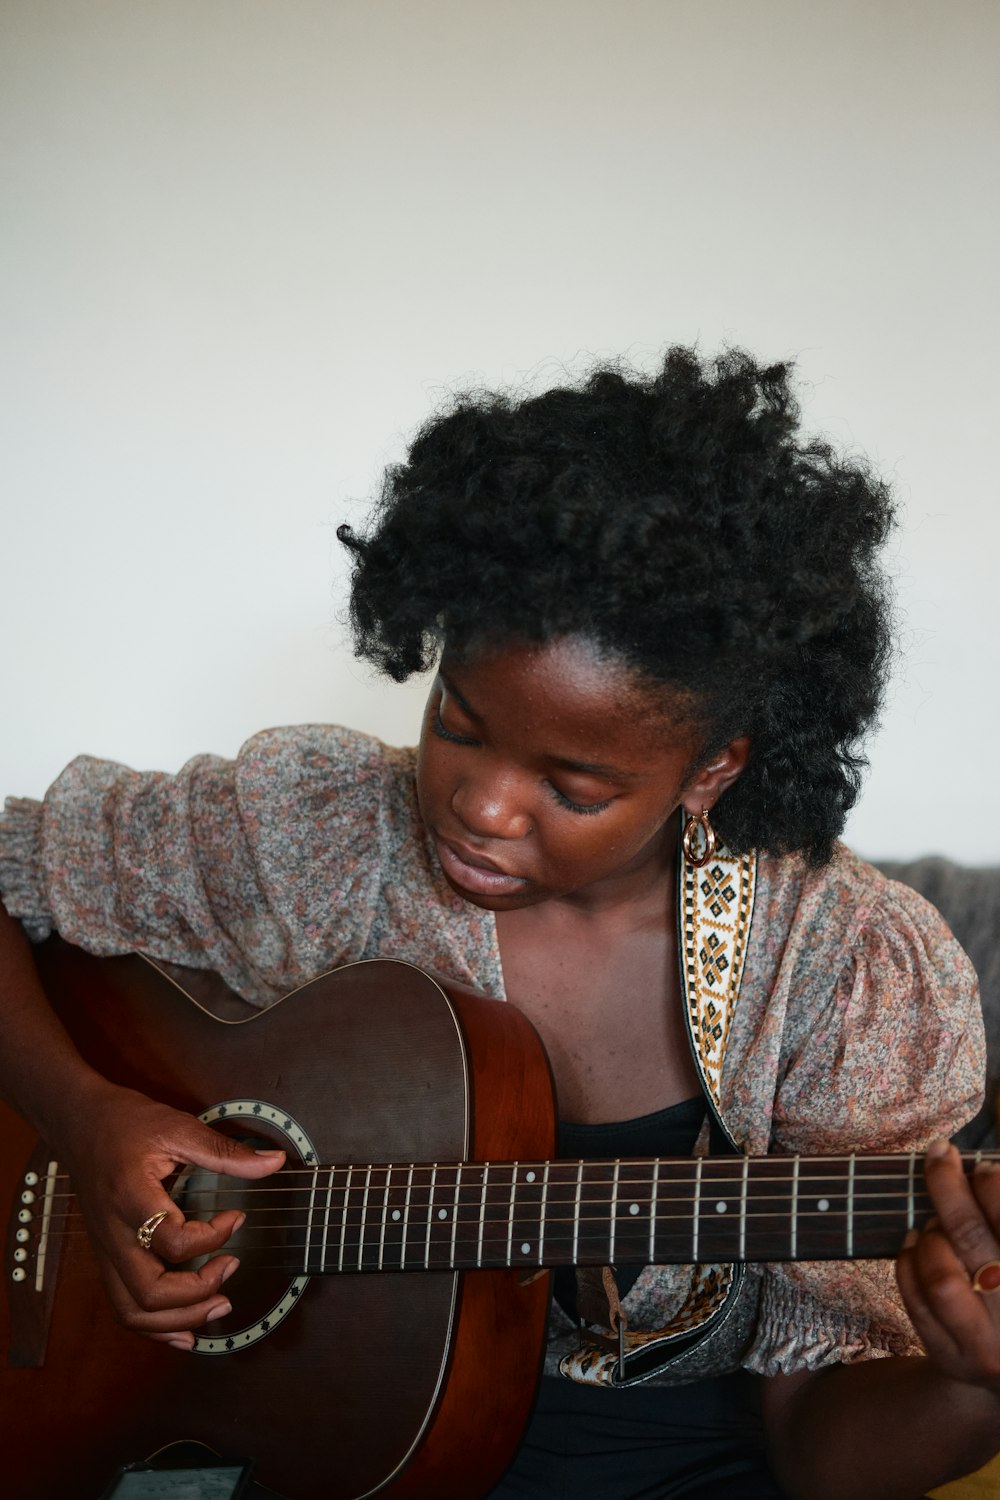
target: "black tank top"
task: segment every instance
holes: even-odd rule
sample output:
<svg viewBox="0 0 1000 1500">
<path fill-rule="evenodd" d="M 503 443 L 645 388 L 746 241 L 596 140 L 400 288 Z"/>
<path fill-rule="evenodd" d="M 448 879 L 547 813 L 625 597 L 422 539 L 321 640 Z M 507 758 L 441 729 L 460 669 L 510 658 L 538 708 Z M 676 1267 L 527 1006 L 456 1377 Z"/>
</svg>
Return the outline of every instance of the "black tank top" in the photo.
<svg viewBox="0 0 1000 1500">
<path fill-rule="evenodd" d="M 690 1156 L 705 1117 L 706 1109 L 704 1097 L 698 1096 L 650 1114 L 624 1121 L 583 1124 L 559 1122 L 556 1152 L 561 1159 L 585 1158 L 607 1160 L 619 1158 L 681 1157 Z M 553 1294 L 574 1321 L 577 1317 L 575 1270 L 571 1267 L 559 1267 L 555 1273 Z M 624 1297 L 644 1268 L 636 1265 L 616 1267 L 616 1279 L 620 1296 Z"/>
</svg>

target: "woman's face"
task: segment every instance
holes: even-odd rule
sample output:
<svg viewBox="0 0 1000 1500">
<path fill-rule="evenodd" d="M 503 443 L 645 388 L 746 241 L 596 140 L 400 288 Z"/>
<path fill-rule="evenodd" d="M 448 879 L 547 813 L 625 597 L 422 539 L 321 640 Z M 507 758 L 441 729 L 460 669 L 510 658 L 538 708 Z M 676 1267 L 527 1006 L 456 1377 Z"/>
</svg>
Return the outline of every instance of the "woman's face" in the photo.
<svg viewBox="0 0 1000 1500">
<path fill-rule="evenodd" d="M 677 807 L 697 812 L 711 805 L 747 762 L 747 743 L 736 741 L 701 770 L 690 769 L 700 747 L 700 728 L 680 696 L 646 682 L 619 659 L 606 657 L 583 638 L 567 637 L 543 646 L 514 644 L 459 659 L 445 655 L 427 706 L 420 743 L 417 777 L 420 810 L 449 883 L 458 894 L 481 908 L 501 911 L 566 897 L 589 901 L 613 900 L 662 874 L 674 856 Z"/>
</svg>

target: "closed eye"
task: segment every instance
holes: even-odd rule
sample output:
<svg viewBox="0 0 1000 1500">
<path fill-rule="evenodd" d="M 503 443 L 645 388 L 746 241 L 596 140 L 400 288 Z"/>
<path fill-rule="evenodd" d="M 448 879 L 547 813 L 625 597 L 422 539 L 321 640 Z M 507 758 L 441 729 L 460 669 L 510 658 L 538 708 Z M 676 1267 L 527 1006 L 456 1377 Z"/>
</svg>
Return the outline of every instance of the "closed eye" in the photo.
<svg viewBox="0 0 1000 1500">
<path fill-rule="evenodd" d="M 459 734 L 447 728 L 441 719 L 440 704 L 435 712 L 433 723 L 433 731 L 439 738 L 452 743 L 471 746 L 479 743 L 475 738 Z"/>
<path fill-rule="evenodd" d="M 575 802 L 558 789 L 555 785 L 550 782 L 548 784 L 550 792 L 559 805 L 575 813 L 586 815 L 599 813 L 608 807 L 613 799 L 609 798 L 595 803 L 588 804 Z"/>
</svg>

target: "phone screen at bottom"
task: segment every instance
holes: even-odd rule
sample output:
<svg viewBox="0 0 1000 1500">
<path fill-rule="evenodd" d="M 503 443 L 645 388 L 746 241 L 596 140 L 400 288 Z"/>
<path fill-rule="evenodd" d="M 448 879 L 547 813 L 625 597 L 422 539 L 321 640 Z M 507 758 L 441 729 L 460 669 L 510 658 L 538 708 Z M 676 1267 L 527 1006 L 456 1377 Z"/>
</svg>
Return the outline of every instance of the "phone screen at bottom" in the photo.
<svg viewBox="0 0 1000 1500">
<path fill-rule="evenodd" d="M 124 1470 L 110 1490 L 106 1492 L 106 1500 L 235 1500 L 243 1493 L 250 1467 L 243 1465 L 233 1465 L 191 1469 L 160 1470 Z"/>
</svg>

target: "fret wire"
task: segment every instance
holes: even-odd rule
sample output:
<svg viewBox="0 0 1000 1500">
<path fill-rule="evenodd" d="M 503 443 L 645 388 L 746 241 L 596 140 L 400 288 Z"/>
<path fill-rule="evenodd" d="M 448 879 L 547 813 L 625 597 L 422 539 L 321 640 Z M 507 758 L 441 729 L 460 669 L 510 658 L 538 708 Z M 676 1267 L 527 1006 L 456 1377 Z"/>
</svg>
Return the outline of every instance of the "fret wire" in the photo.
<svg viewBox="0 0 1000 1500">
<path fill-rule="evenodd" d="M 308 1274 L 309 1253 L 312 1236 L 312 1224 L 315 1205 L 316 1188 L 318 1171 L 313 1172 L 313 1184 L 307 1200 L 307 1226 L 303 1251 L 303 1274 Z"/>
<path fill-rule="evenodd" d="M 580 1214 L 582 1187 L 582 1176 L 584 1163 L 582 1160 L 578 1163 L 573 1222 L 573 1243 L 572 1264 L 578 1264 L 578 1256 Z"/>
<path fill-rule="evenodd" d="M 325 1270 L 329 1251 L 329 1240 L 332 1226 L 335 1222 L 333 1202 L 333 1195 L 336 1179 L 336 1167 L 331 1165 L 328 1169 L 328 1179 L 326 1189 L 326 1204 L 324 1212 L 323 1257 L 323 1265 Z"/>
<path fill-rule="evenodd" d="M 460 1165 L 456 1168 L 455 1177 L 455 1185 L 452 1214 L 452 1226 L 450 1250 L 450 1264 L 454 1268 L 457 1229 L 458 1225 L 458 1213 L 459 1197 L 462 1175 L 462 1166 Z"/>
<path fill-rule="evenodd" d="M 853 1258 L 854 1220 L 854 1193 L 855 1157 L 852 1152 L 850 1159 L 848 1186 L 847 1249 L 848 1258 Z"/>
<path fill-rule="evenodd" d="M 741 1261 L 745 1259 L 746 1239 L 746 1216 L 749 1166 L 749 1157 L 744 1156 L 741 1184 L 739 1244 L 739 1257 Z"/>
<path fill-rule="evenodd" d="M 544 1245 L 550 1163 L 546 1161 L 544 1169 L 540 1204 L 538 1262 L 540 1266 L 544 1264 Z"/>
<path fill-rule="evenodd" d="M 408 1168 L 407 1181 L 405 1193 L 403 1215 L 403 1226 L 401 1244 L 400 1269 L 404 1269 L 409 1228 L 409 1214 L 410 1210 L 413 1179 L 415 1164 L 411 1163 Z"/>
<path fill-rule="evenodd" d="M 358 1270 L 363 1269 L 364 1238 L 367 1230 L 367 1220 L 368 1206 L 372 1169 L 372 1164 L 367 1165 L 362 1201 L 360 1233 L 359 1237 Z"/>
<path fill-rule="evenodd" d="M 693 1225 L 692 1263 L 698 1264 L 698 1255 L 700 1223 L 702 1176 L 703 1158 L 698 1156 L 695 1178 L 695 1195 Z"/>
<path fill-rule="evenodd" d="M 487 1197 L 487 1186 L 490 1163 L 484 1165 L 482 1176 L 482 1185 L 479 1227 L 477 1265 L 482 1266 L 483 1242 Z"/>
<path fill-rule="evenodd" d="M 907 1230 L 915 1228 L 915 1178 L 916 1152 L 911 1152 L 909 1156 L 908 1175 L 907 1212 Z"/>
<path fill-rule="evenodd" d="M 512 1165 L 508 1220 L 507 1249 L 507 1264 L 512 1266 L 512 1250 L 516 1183 L 518 1163 L 514 1161 Z"/>
<path fill-rule="evenodd" d="M 348 1165 L 345 1172 L 344 1204 L 341 1223 L 341 1227 L 338 1262 L 338 1272 L 343 1272 L 344 1267 L 345 1243 L 348 1218 L 349 1200 L 352 1183 L 353 1167 Z"/>
<path fill-rule="evenodd" d="M 793 1260 L 797 1259 L 798 1215 L 799 1210 L 798 1203 L 799 1181 L 799 1156 L 794 1157 L 792 1196 L 792 1208 L 790 1252 Z"/>
<path fill-rule="evenodd" d="M 436 1183 L 437 1162 L 432 1167 L 428 1193 L 426 1234 L 425 1241 L 425 1269 L 430 1269 L 430 1246 L 434 1192 Z"/>
<path fill-rule="evenodd" d="M 615 1247 L 617 1220 L 618 1196 L 618 1188 L 621 1164 L 620 1158 L 615 1160 L 611 1187 L 610 1220 L 610 1229 L 608 1262 L 612 1267 L 615 1263 Z"/>
<path fill-rule="evenodd" d="M 385 1169 L 385 1182 L 379 1240 L 378 1259 L 378 1270 L 382 1271 L 384 1264 L 384 1250 L 389 1197 L 392 1167 L 388 1165 Z"/>
<path fill-rule="evenodd" d="M 655 1230 L 657 1219 L 657 1203 L 659 1179 L 659 1171 L 660 1163 L 658 1159 L 654 1161 L 651 1193 L 649 1245 L 648 1258 L 650 1264 L 655 1263 Z"/>
<path fill-rule="evenodd" d="M 320 1262 L 323 1269 L 327 1268 L 328 1262 L 331 1227 L 334 1222 L 332 1197 L 335 1183 L 336 1169 L 333 1165 L 323 1169 L 325 1181 L 324 1194 L 324 1204 L 322 1212 L 322 1228 Z"/>
</svg>

